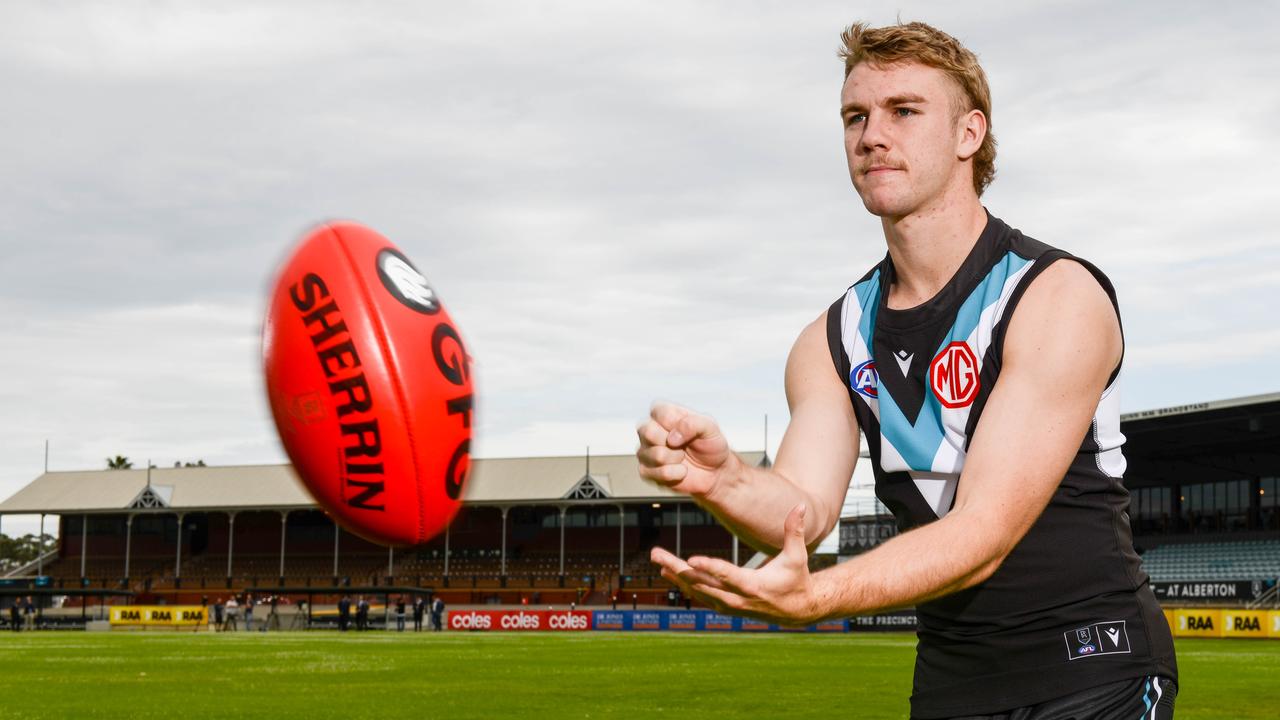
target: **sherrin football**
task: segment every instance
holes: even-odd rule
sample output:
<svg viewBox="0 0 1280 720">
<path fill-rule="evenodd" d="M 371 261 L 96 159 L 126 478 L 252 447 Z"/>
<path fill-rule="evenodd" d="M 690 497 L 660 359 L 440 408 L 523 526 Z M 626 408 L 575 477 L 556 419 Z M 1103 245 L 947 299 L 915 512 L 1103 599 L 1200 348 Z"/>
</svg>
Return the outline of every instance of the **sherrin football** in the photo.
<svg viewBox="0 0 1280 720">
<path fill-rule="evenodd" d="M 314 229 L 302 239 L 282 266 L 271 293 L 262 336 L 267 394 L 277 430 L 295 469 L 318 504 L 349 531 L 382 545 L 402 546 L 423 544 L 445 529 L 460 505 L 469 469 L 474 397 L 468 355 L 454 323 L 424 276 L 390 241 L 368 228 L 351 222 L 329 222 Z"/>
</svg>

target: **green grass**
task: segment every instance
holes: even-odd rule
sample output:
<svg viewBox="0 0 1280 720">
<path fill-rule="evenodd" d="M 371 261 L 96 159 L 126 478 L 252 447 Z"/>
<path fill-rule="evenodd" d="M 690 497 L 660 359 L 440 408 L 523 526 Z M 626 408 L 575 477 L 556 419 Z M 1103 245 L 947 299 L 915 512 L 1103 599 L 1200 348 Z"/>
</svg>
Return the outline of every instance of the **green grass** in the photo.
<svg viewBox="0 0 1280 720">
<path fill-rule="evenodd" d="M 915 640 L 913 635 L 676 634 L 588 633 L 542 634 L 376 633 L 360 634 L 310 633 L 180 635 L 172 634 L 21 633 L 0 635 L 0 718 L 243 718 L 411 718 L 812 717 L 905 718 Z M 1280 677 L 1280 641 L 1180 640 L 1178 646 L 1182 685 L 1177 703 L 1177 718 L 1275 718 L 1276 679 Z"/>
</svg>

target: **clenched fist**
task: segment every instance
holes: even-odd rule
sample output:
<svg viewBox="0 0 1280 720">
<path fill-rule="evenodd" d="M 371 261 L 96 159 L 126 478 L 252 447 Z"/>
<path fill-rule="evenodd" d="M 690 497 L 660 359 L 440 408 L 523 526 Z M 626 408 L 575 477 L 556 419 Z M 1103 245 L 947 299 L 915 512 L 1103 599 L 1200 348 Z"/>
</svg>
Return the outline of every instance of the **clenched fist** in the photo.
<svg viewBox="0 0 1280 720">
<path fill-rule="evenodd" d="M 648 420 L 637 428 L 640 446 L 636 453 L 642 478 L 684 494 L 697 497 L 704 497 L 710 494 L 722 478 L 737 470 L 740 459 L 732 452 L 714 420 L 676 405 L 665 403 L 654 403 Z"/>
</svg>

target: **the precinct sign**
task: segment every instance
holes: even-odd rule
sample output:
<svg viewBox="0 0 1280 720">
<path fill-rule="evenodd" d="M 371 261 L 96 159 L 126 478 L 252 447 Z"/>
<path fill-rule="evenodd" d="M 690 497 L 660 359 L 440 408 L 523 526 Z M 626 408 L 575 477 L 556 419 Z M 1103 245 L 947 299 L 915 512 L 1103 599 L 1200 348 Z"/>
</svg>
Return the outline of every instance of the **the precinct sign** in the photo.
<svg viewBox="0 0 1280 720">
<path fill-rule="evenodd" d="M 1158 600 L 1166 601 L 1189 601 L 1194 602 L 1209 601 L 1247 602 L 1257 598 L 1264 590 L 1262 581 L 1253 580 L 1248 581 L 1182 582 L 1152 582 L 1151 587 Z"/>
<path fill-rule="evenodd" d="M 863 631 L 915 631 L 918 627 L 917 615 L 914 610 L 902 610 L 865 616 L 850 618 L 850 631 L 856 632 Z"/>
<path fill-rule="evenodd" d="M 111 608 L 109 621 L 112 626 L 175 627 L 199 627 L 208 623 L 207 608 L 200 606 L 115 606 Z"/>
</svg>

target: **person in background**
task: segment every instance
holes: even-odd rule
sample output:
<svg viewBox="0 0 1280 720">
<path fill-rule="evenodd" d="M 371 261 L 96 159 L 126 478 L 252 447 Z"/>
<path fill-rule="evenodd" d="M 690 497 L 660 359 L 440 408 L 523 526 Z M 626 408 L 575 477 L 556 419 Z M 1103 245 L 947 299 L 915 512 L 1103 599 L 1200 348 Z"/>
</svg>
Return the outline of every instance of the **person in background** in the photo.
<svg viewBox="0 0 1280 720">
<path fill-rule="evenodd" d="M 345 595 L 338 601 L 338 622 L 339 630 L 343 632 L 349 631 L 351 616 L 351 610 L 352 600 L 349 595 Z"/>
<path fill-rule="evenodd" d="M 225 630 L 236 627 L 238 623 L 239 607 L 238 599 L 233 594 L 228 600 L 226 606 L 226 618 L 222 629 Z"/>
<path fill-rule="evenodd" d="M 358 597 L 357 608 L 357 630 L 363 631 L 368 629 L 369 601 L 364 595 Z"/>
<path fill-rule="evenodd" d="M 222 597 L 216 598 L 213 608 L 214 612 L 213 618 L 215 630 L 220 631 L 223 629 L 224 619 L 224 605 Z"/>
<path fill-rule="evenodd" d="M 397 598 L 397 601 L 395 607 L 397 627 L 397 632 L 403 632 L 405 628 L 406 603 L 403 594 Z"/>
<path fill-rule="evenodd" d="M 15 632 L 20 631 L 20 611 L 16 597 L 9 609 L 10 623 L 10 629 Z"/>
<path fill-rule="evenodd" d="M 251 594 L 247 594 L 245 598 L 244 609 L 245 607 L 245 627 L 246 631 L 252 631 L 253 615 L 253 611 L 255 603 L 253 596 Z"/>
<path fill-rule="evenodd" d="M 27 630 L 34 630 L 36 625 L 35 620 L 35 605 L 32 596 L 28 595 L 26 598 L 24 608 L 23 610 L 25 618 L 24 624 Z"/>
<path fill-rule="evenodd" d="M 445 608 L 445 602 L 438 596 L 433 599 L 431 610 L 431 620 L 434 632 L 443 630 L 443 615 Z"/>
<path fill-rule="evenodd" d="M 422 630 L 423 621 L 426 607 L 426 603 L 421 596 L 416 596 L 413 605 L 414 631 L 418 632 Z"/>
</svg>

